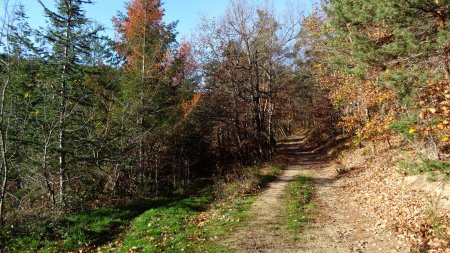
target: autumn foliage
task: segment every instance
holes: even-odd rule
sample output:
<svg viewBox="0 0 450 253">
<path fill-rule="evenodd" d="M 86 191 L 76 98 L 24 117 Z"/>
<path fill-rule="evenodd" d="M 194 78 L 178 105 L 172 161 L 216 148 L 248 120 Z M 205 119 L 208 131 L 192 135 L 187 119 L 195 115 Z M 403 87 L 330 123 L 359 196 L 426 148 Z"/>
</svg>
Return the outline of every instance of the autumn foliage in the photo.
<svg viewBox="0 0 450 253">
<path fill-rule="evenodd" d="M 352 0 L 338 1 L 330 0 L 323 4 L 324 12 L 317 11 L 305 20 L 300 42 L 304 51 L 311 61 L 311 71 L 316 84 L 329 93 L 329 97 L 340 115 L 339 127 L 348 134 L 354 136 L 357 143 L 368 141 L 385 141 L 389 143 L 391 138 L 399 135 L 415 147 L 422 155 L 432 158 L 445 157 L 448 152 L 448 125 L 449 113 L 448 52 L 444 50 L 449 44 L 445 22 L 449 17 L 439 14 L 449 7 L 440 1 L 430 2 L 426 8 L 421 1 L 407 1 L 396 4 L 394 0 L 385 2 Z"/>
<path fill-rule="evenodd" d="M 201 98 L 201 93 L 197 92 L 193 97 L 192 100 L 188 101 L 183 101 L 182 103 L 182 107 L 183 115 L 186 116 L 191 112 L 192 112 L 193 108 L 200 102 Z"/>
<path fill-rule="evenodd" d="M 159 36 L 159 32 L 163 31 L 163 12 L 160 0 L 132 0 L 127 5 L 127 11 L 126 16 L 112 18 L 115 27 L 118 32 L 117 45 L 117 49 L 121 54 L 127 58 L 128 62 L 132 65 L 139 65 L 143 58 L 151 56 L 146 55 L 146 46 L 142 44 L 142 41 L 151 40 L 150 36 Z"/>
</svg>

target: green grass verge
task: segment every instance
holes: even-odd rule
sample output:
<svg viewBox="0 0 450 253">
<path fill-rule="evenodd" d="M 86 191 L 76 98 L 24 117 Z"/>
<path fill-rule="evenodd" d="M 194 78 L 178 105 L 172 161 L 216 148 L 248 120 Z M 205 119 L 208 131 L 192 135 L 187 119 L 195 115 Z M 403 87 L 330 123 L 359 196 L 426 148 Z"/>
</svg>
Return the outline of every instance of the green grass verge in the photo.
<svg viewBox="0 0 450 253">
<path fill-rule="evenodd" d="M 177 200 L 166 198 L 156 198 L 149 201 L 143 201 L 130 205 L 122 207 L 108 207 L 96 209 L 92 211 L 67 216 L 58 220 L 54 220 L 42 218 L 30 217 L 30 220 L 18 227 L 10 226 L 2 230 L 2 242 L 4 249 L 8 252 L 65 252 L 74 249 L 87 247 L 91 245 L 98 245 L 111 239 L 118 233 L 125 230 L 131 220 L 140 215 L 147 210 L 156 207 L 162 208 Z"/>
<path fill-rule="evenodd" d="M 200 197 L 190 197 L 180 202 L 176 202 L 169 208 L 149 210 L 134 220 L 130 229 L 123 237 L 123 241 L 118 240 L 117 243 L 112 243 L 102 248 L 103 252 L 204 252 L 232 252 L 220 242 L 220 237 L 237 228 L 247 225 L 251 219 L 247 212 L 256 198 L 258 190 L 265 187 L 269 182 L 274 180 L 284 167 L 276 164 L 266 164 L 262 166 L 247 169 L 244 176 L 232 182 L 218 182 L 213 192 L 219 199 L 212 201 L 211 197 L 204 199 Z M 185 206 L 196 207 L 192 209 Z"/>
<path fill-rule="evenodd" d="M 89 212 L 70 216 L 62 220 L 57 229 L 51 234 L 45 234 L 36 230 L 28 234 L 24 233 L 9 240 L 6 248 L 7 252 L 66 252 L 81 249 L 85 252 L 97 251 L 108 252 L 225 252 L 228 250 L 217 241 L 219 237 L 240 226 L 244 226 L 249 219 L 246 213 L 255 199 L 255 195 L 239 196 L 215 202 L 212 194 L 199 196 L 191 196 L 176 200 L 170 200 L 165 198 L 149 201 L 153 204 L 159 203 L 159 206 L 142 203 L 124 208 L 102 208 Z"/>
<path fill-rule="evenodd" d="M 122 238 L 118 240 L 116 244 L 110 244 L 102 249 L 106 251 L 123 252 L 133 251 L 136 252 L 175 252 L 189 251 L 192 247 L 192 242 L 197 239 L 194 229 L 196 215 L 206 210 L 207 206 L 212 200 L 212 196 L 191 196 L 175 202 L 168 206 L 155 208 L 148 210 L 133 220 L 130 228 Z"/>
<path fill-rule="evenodd" d="M 314 192 L 314 185 L 312 177 L 304 175 L 296 177 L 296 180 L 290 183 L 287 188 L 286 193 L 285 221 L 287 225 L 291 230 L 293 234 L 297 234 L 310 222 L 312 218 L 312 214 L 315 207 L 313 202 Z"/>
<path fill-rule="evenodd" d="M 214 190 L 202 190 L 202 194 L 182 197 L 165 197 L 144 201 L 124 207 L 117 207 L 101 208 L 88 212 L 71 215 L 56 221 L 43 220 L 38 224 L 34 224 L 29 227 L 13 228 L 0 231 L 7 252 L 76 252 L 81 249 L 85 252 L 99 251 L 106 252 L 231 252 L 219 242 L 220 237 L 239 227 L 247 225 L 250 218 L 247 213 L 256 198 L 256 193 L 270 182 L 275 179 L 282 170 L 282 166 L 273 164 L 249 169 L 245 177 L 223 184 L 219 199 Z"/>
<path fill-rule="evenodd" d="M 133 221 L 130 229 L 124 234 L 122 238 L 100 248 L 104 252 L 216 252 L 227 252 L 228 250 L 218 242 L 218 238 L 236 227 L 244 225 L 248 218 L 245 213 L 250 207 L 254 199 L 253 197 L 244 197 L 207 205 L 211 202 L 211 197 L 206 196 L 202 197 L 190 197 L 174 203 L 170 206 L 165 208 L 157 208 L 149 210 L 138 217 Z"/>
</svg>

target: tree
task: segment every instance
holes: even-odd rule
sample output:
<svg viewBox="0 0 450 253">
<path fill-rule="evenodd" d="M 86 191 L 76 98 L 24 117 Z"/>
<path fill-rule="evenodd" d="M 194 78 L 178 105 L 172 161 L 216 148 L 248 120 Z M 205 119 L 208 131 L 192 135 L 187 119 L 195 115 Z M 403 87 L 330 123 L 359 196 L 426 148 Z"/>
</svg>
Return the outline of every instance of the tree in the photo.
<svg viewBox="0 0 450 253">
<path fill-rule="evenodd" d="M 447 128 L 443 130 L 438 127 L 445 120 L 440 113 L 435 114 L 436 125 L 426 127 L 426 123 L 418 118 L 424 104 L 419 103 L 429 83 L 438 83 L 448 79 L 448 50 L 449 40 L 447 23 L 450 13 L 447 1 L 415 1 L 410 0 L 398 1 L 387 0 L 381 1 L 364 1 L 354 0 L 336 1 L 330 0 L 325 3 L 325 10 L 328 19 L 323 27 L 327 34 L 327 52 L 322 54 L 323 58 L 317 61 L 316 76 L 321 76 L 321 82 L 330 89 L 334 104 L 340 108 L 344 115 L 341 125 L 357 135 L 360 140 L 373 140 L 382 139 L 388 141 L 394 130 L 400 133 L 423 153 L 431 158 L 439 158 L 438 139 L 445 139 Z M 421 133 L 414 134 L 419 128 Z M 430 132 L 430 127 L 435 130 Z"/>
<path fill-rule="evenodd" d="M 12 25 L 15 20 L 14 14 L 16 6 L 10 6 L 9 1 L 7 0 L 3 0 L 1 4 L 4 10 L 3 16 L 0 20 L 0 45 L 4 46 L 5 54 L 0 60 L 1 67 L 2 81 L 0 93 L 0 153 L 1 157 L 0 186 L 0 222 L 3 222 L 5 205 L 5 199 L 10 169 L 10 165 L 8 160 L 6 146 L 7 148 L 7 122 L 5 109 L 6 99 L 6 93 L 11 81 L 11 77 L 13 61 L 11 44 L 10 43 L 11 29 Z"/>
<path fill-rule="evenodd" d="M 275 18 L 275 14 L 266 9 L 247 5 L 242 1 L 232 1 L 226 16 L 221 19 L 206 21 L 201 29 L 204 31 L 199 40 L 202 47 L 207 96 L 211 96 L 211 103 L 215 100 L 219 101 L 217 111 L 223 120 L 217 124 L 219 143 L 235 143 L 233 150 L 240 150 L 238 153 L 242 160 L 254 161 L 254 158 L 259 159 L 270 157 L 274 149 L 277 128 L 281 128 L 281 111 L 276 111 L 287 97 L 282 94 L 289 84 L 292 71 L 289 63 L 289 57 L 293 52 L 293 40 L 298 32 L 299 22 L 283 24 Z M 229 135 L 233 139 L 226 139 Z"/>
<path fill-rule="evenodd" d="M 45 34 L 41 34 L 42 40 L 48 43 L 48 50 L 44 53 L 46 61 L 60 73 L 56 76 L 51 76 L 50 83 L 51 87 L 46 87 L 52 95 L 46 99 L 56 98 L 57 105 L 45 99 L 46 106 L 53 106 L 55 110 L 49 110 L 50 114 L 58 113 L 54 115 L 49 115 L 49 120 L 54 120 L 53 126 L 48 129 L 48 144 L 50 139 L 57 138 L 58 147 L 57 151 L 58 155 L 59 198 L 58 203 L 63 211 L 66 204 L 66 183 L 70 180 L 69 176 L 70 166 L 67 161 L 75 165 L 80 159 L 81 148 L 86 137 L 83 132 L 90 126 L 89 114 L 84 108 L 89 105 L 90 91 L 81 83 L 84 78 L 83 56 L 89 54 L 94 39 L 101 28 L 93 26 L 91 22 L 85 17 L 83 5 L 93 3 L 88 0 L 57 0 L 56 5 L 56 11 L 52 11 L 40 1 L 51 24 Z"/>
<path fill-rule="evenodd" d="M 127 109 L 124 113 L 127 129 L 126 139 L 128 144 L 129 160 L 132 165 L 127 168 L 123 168 L 132 185 L 139 188 L 145 187 L 157 191 L 160 176 L 170 176 L 172 184 L 176 188 L 176 182 L 179 175 L 177 171 L 179 163 L 170 149 L 174 143 L 169 141 L 175 139 L 175 131 L 182 123 L 183 119 L 182 106 L 183 102 L 191 99 L 198 81 L 195 62 L 192 56 L 191 47 L 189 43 L 176 44 L 174 29 L 177 23 L 166 24 L 163 20 L 164 11 L 159 0 L 132 0 L 127 5 L 127 13 L 119 15 L 113 19 L 118 35 L 116 46 L 118 53 L 126 60 L 122 71 L 127 78 L 121 85 L 121 100 Z"/>
</svg>

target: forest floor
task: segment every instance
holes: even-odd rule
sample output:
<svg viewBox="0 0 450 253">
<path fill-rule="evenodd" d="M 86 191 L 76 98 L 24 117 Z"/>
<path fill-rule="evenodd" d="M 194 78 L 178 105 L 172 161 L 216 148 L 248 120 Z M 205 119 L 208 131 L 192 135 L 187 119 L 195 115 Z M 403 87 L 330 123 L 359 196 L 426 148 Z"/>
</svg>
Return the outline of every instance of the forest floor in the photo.
<svg viewBox="0 0 450 253">
<path fill-rule="evenodd" d="M 12 238 L 9 252 L 116 252 L 124 253 L 153 252 L 306 252 L 314 253 L 375 252 L 423 252 L 450 253 L 450 195 L 448 163 L 438 164 L 443 172 L 432 170 L 413 176 L 408 174 L 418 170 L 424 170 L 424 165 L 414 167 L 415 152 L 399 141 L 392 141 L 391 145 L 377 144 L 376 153 L 372 153 L 369 145 L 363 148 L 351 148 L 351 144 L 340 140 L 338 147 L 318 146 L 319 141 L 313 139 L 309 133 L 302 133 L 279 142 L 277 156 L 270 162 L 247 168 L 232 181 L 219 181 L 193 195 L 162 197 L 137 203 L 129 206 L 102 208 L 66 217 L 58 229 L 59 241 L 52 237 L 42 238 L 34 233 Z M 410 168 L 401 169 L 400 163 L 406 162 Z M 338 158 L 334 155 L 340 150 Z"/>
<path fill-rule="evenodd" d="M 314 150 L 314 146 L 308 145 L 307 136 L 302 135 L 289 138 L 280 145 L 280 156 L 288 160 L 288 166 L 277 180 L 271 183 L 259 196 L 249 211 L 253 219 L 248 225 L 237 230 L 223 239 L 222 243 L 237 252 L 374 252 L 410 252 L 407 248 L 398 244 L 395 236 L 388 228 L 378 225 L 375 218 L 362 211 L 358 204 L 346 190 L 346 183 L 337 174 L 335 168 L 326 155 Z M 291 182 L 295 181 L 299 175 L 305 175 L 312 178 L 315 190 L 313 202 L 315 206 L 311 221 L 307 222 L 301 231 L 291 231 L 286 222 L 286 192 Z"/>
</svg>

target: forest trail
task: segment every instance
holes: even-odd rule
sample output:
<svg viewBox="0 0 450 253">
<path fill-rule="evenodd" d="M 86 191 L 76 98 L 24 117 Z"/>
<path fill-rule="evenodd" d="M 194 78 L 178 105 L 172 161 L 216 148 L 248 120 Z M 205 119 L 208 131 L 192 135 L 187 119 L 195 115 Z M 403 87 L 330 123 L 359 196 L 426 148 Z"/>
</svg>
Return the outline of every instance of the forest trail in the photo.
<svg viewBox="0 0 450 253">
<path fill-rule="evenodd" d="M 309 252 L 314 253 L 341 252 L 410 252 L 397 246 L 396 241 L 390 233 L 383 228 L 377 227 L 373 218 L 365 216 L 358 206 L 350 201 L 350 197 L 346 196 L 334 169 L 327 160 L 326 156 L 315 150 L 313 144 L 309 143 L 307 134 L 290 137 L 279 144 L 279 155 L 288 161 L 288 166 L 276 181 L 272 182 L 265 191 L 261 193 L 249 212 L 253 220 L 246 226 L 235 231 L 223 240 L 223 244 L 236 252 Z M 305 229 L 301 235 L 294 237 L 285 224 L 283 215 L 285 203 L 284 194 L 287 186 L 300 175 L 307 175 L 313 178 L 315 186 L 315 195 L 314 202 L 316 206 L 314 213 L 313 221 Z"/>
</svg>

